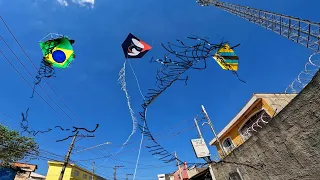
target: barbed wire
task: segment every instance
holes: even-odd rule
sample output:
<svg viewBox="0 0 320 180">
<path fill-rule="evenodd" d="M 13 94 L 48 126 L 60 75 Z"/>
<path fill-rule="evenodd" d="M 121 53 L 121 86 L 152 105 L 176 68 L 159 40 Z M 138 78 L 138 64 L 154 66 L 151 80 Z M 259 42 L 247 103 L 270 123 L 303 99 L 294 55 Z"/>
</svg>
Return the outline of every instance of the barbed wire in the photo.
<svg viewBox="0 0 320 180">
<path fill-rule="evenodd" d="M 276 116 L 279 112 L 289 104 L 309 83 L 317 72 L 319 71 L 320 65 L 320 57 L 319 53 L 315 53 L 311 55 L 310 55 L 307 62 L 304 67 L 304 68 L 298 75 L 287 87 L 284 91 L 285 92 L 281 93 L 274 94 L 274 98 L 269 98 L 269 99 L 271 106 L 268 110 L 274 111 L 272 117 Z"/>
<path fill-rule="evenodd" d="M 319 53 L 315 53 L 311 55 L 310 55 L 308 59 L 308 61 L 305 65 L 303 70 L 299 73 L 296 79 L 286 88 L 285 92 L 286 94 L 293 93 L 299 93 L 312 79 L 320 67 L 320 55 Z"/>
<path fill-rule="evenodd" d="M 265 102 L 270 105 L 265 105 L 262 107 L 256 108 L 259 110 L 252 114 L 254 115 L 249 119 L 254 118 L 254 122 L 251 122 L 251 124 L 245 131 L 242 135 L 242 138 L 239 139 L 239 142 L 234 142 L 235 146 L 230 148 L 227 153 L 231 153 L 233 150 L 246 141 L 255 133 L 259 132 L 259 129 L 261 129 L 272 120 L 278 114 L 309 84 L 320 68 L 320 53 L 315 53 L 310 55 L 307 62 L 304 67 L 304 68 L 292 82 L 288 86 L 283 93 L 277 93 L 261 95 L 260 94 L 259 98 L 264 98 Z M 220 158 L 221 162 L 223 159 Z"/>
</svg>

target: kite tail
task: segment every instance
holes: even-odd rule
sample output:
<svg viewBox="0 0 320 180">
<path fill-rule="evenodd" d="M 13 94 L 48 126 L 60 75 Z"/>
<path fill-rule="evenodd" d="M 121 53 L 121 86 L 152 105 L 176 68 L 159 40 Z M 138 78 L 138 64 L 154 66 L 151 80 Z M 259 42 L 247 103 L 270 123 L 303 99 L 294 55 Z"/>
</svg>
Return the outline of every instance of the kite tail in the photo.
<svg viewBox="0 0 320 180">
<path fill-rule="evenodd" d="M 117 154 L 122 151 L 123 147 L 128 143 L 131 138 L 135 133 L 137 128 L 137 120 L 135 116 L 134 117 L 134 112 L 132 108 L 131 107 L 130 97 L 128 93 L 128 91 L 126 87 L 125 71 L 126 67 L 126 61 L 125 61 L 122 68 L 119 73 L 119 77 L 118 82 L 120 83 L 121 87 L 121 88 L 125 93 L 127 100 L 128 109 L 129 109 L 133 124 L 132 132 L 131 133 L 127 139 L 123 144 L 122 146 L 116 154 Z"/>
<path fill-rule="evenodd" d="M 246 83 L 246 81 L 242 80 L 237 72 L 233 71 L 233 74 L 237 76 L 238 80 L 244 83 Z"/>
</svg>

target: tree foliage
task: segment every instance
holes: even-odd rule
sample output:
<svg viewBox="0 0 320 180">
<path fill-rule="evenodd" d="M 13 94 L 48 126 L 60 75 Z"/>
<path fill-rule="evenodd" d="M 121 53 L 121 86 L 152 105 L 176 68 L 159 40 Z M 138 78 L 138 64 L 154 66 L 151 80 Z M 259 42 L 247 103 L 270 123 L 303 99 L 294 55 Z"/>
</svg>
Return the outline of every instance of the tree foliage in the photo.
<svg viewBox="0 0 320 180">
<path fill-rule="evenodd" d="M 10 130 L 6 127 L 0 124 L 0 162 L 4 165 L 8 165 L 9 163 L 18 161 L 24 159 L 28 158 L 33 159 L 32 157 L 35 157 L 39 155 L 39 146 L 34 140 L 34 138 L 22 136 L 20 136 L 18 132 L 13 130 Z"/>
</svg>

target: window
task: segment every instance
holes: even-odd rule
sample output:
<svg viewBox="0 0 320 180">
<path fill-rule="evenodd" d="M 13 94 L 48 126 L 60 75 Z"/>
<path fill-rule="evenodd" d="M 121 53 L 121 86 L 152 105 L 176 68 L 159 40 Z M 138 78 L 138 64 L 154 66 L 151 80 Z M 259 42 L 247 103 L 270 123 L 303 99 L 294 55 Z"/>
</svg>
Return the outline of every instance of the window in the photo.
<svg viewBox="0 0 320 180">
<path fill-rule="evenodd" d="M 231 139 L 230 138 L 226 138 L 223 142 L 223 146 L 224 148 L 227 152 L 231 152 L 233 150 L 234 146 Z"/>
<path fill-rule="evenodd" d="M 94 179 L 92 175 L 90 175 L 89 178 L 89 180 L 93 180 Z"/>
<path fill-rule="evenodd" d="M 241 176 L 240 176 L 239 172 L 231 172 L 233 173 L 229 173 L 229 180 L 242 180 Z"/>
<path fill-rule="evenodd" d="M 75 170 L 73 174 L 75 176 L 79 176 L 79 171 L 77 170 Z"/>
<path fill-rule="evenodd" d="M 83 178 L 86 179 L 87 179 L 87 174 L 83 174 Z"/>
</svg>

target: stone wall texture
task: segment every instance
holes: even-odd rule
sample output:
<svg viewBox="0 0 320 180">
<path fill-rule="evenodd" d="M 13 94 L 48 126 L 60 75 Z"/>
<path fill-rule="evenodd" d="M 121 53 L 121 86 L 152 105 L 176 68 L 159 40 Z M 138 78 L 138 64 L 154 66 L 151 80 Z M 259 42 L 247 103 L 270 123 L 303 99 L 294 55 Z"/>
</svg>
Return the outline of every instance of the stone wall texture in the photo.
<svg viewBox="0 0 320 180">
<path fill-rule="evenodd" d="M 221 161 L 212 165 L 216 180 L 229 180 L 230 174 L 239 171 L 243 180 L 320 180 L 320 73 L 318 72 L 310 83 L 275 117 L 262 129 Z"/>
</svg>

